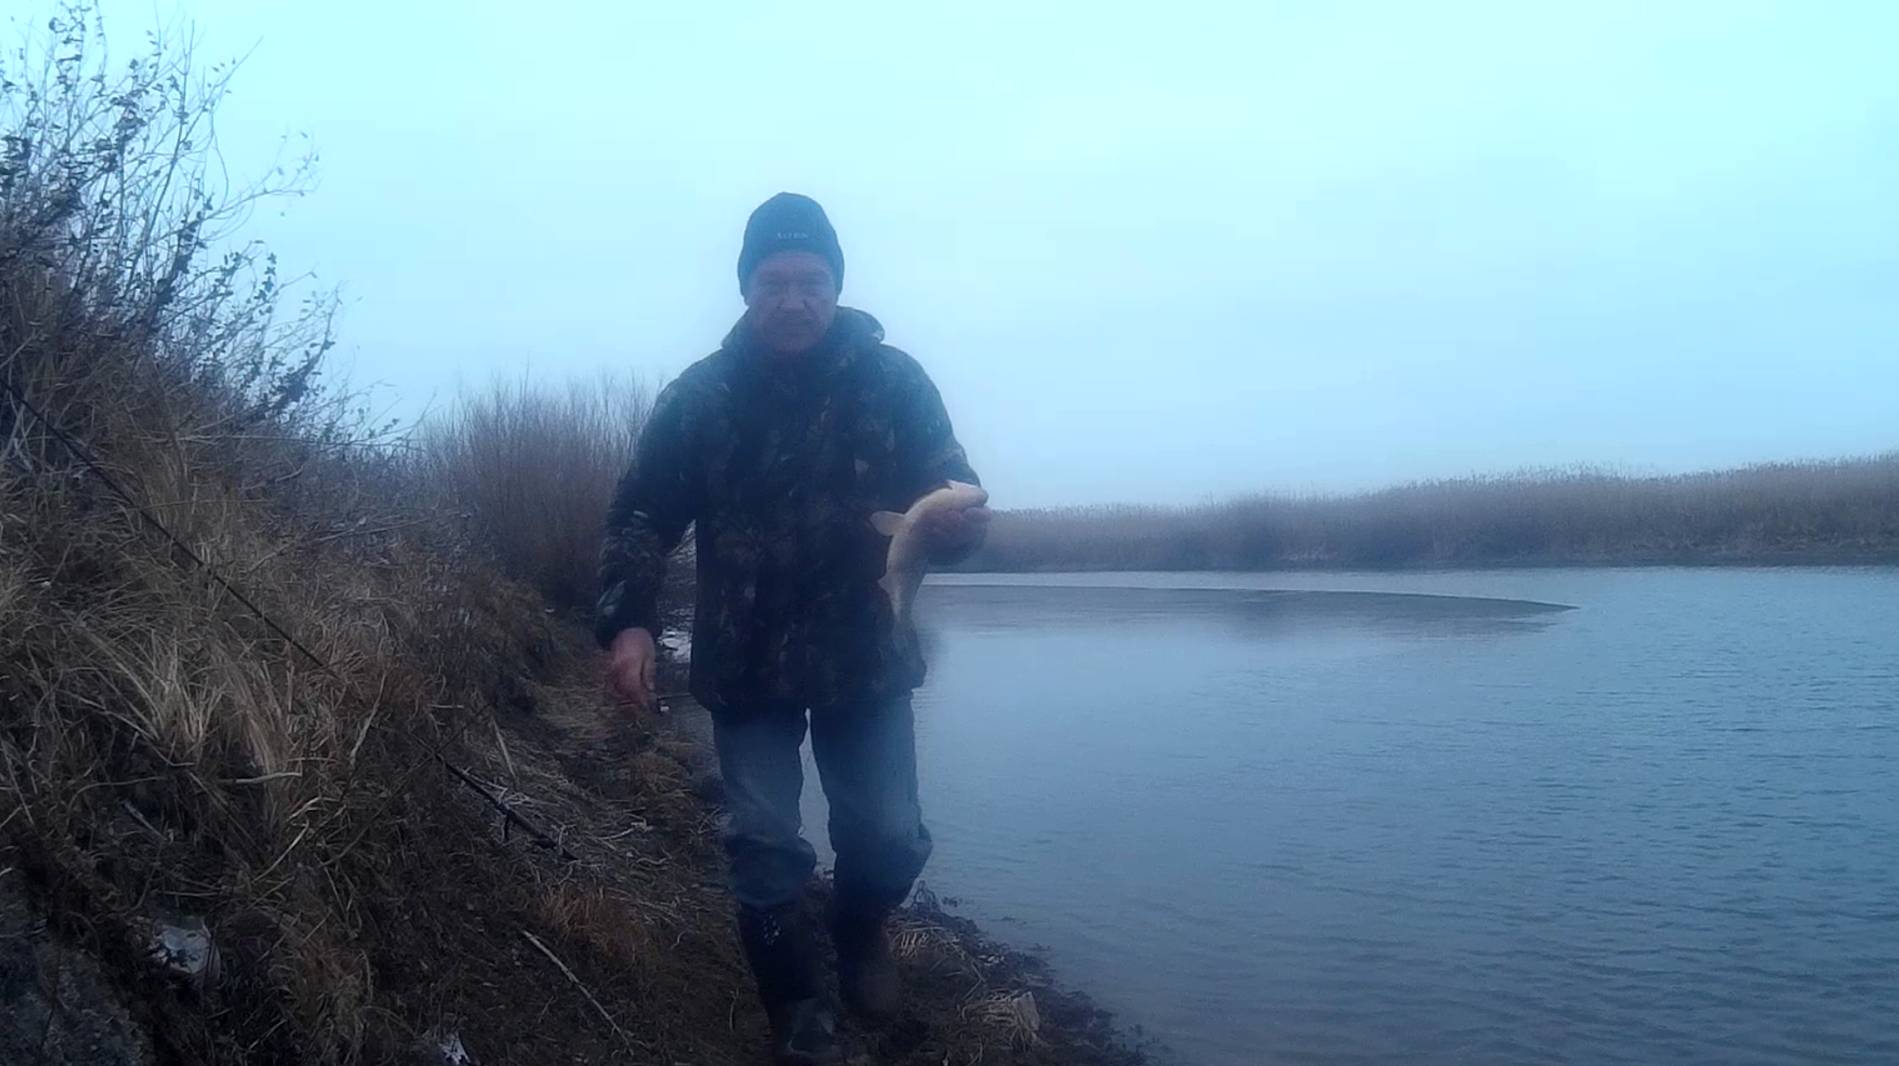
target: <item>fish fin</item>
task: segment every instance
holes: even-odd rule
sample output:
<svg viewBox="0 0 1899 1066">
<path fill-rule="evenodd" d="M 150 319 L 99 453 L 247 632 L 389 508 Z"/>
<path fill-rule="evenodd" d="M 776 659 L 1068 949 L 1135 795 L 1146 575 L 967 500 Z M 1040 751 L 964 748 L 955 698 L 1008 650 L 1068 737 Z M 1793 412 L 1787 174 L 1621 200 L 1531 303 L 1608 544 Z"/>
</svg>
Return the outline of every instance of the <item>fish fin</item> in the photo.
<svg viewBox="0 0 1899 1066">
<path fill-rule="evenodd" d="M 902 526 L 904 515 L 890 511 L 877 511 L 870 516 L 870 523 L 877 532 L 885 536 L 894 536 Z"/>
</svg>

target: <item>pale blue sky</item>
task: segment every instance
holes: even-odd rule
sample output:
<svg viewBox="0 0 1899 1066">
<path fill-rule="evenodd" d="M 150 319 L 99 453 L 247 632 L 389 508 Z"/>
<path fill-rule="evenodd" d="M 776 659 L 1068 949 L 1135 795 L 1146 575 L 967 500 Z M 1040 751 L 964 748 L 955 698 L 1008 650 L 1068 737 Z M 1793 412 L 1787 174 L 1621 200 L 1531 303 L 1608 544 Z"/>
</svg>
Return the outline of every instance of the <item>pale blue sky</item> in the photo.
<svg viewBox="0 0 1899 1066">
<path fill-rule="evenodd" d="M 1349 489 L 1414 478 L 1580 461 L 1662 470 L 1899 447 L 1899 3 L 1776 3 L 1020 4 L 408 3 L 185 0 L 212 57 L 253 51 L 220 128 L 239 171 L 291 130 L 310 133 L 323 155 L 318 192 L 256 225 L 285 261 L 345 287 L 342 350 L 359 378 L 387 382 L 404 411 L 522 368 L 551 379 L 628 367 L 660 379 L 713 348 L 740 309 L 732 267 L 745 214 L 781 188 L 814 194 L 834 217 L 850 264 L 844 301 L 871 311 L 937 378 L 970 452 L 1003 506 L 1119 500 L 1185 501 L 1260 489 Z M 111 2 L 107 25 L 129 54 L 156 16 L 151 2 Z"/>
</svg>

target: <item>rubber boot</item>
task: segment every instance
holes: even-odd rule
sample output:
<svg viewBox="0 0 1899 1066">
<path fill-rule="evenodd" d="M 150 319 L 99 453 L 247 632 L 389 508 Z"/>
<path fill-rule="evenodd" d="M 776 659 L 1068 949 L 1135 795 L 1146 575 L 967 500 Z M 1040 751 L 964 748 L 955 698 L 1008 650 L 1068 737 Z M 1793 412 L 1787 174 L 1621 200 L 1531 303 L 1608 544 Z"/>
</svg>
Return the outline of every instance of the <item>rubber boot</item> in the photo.
<svg viewBox="0 0 1899 1066">
<path fill-rule="evenodd" d="M 839 895 L 831 926 L 837 951 L 840 986 L 845 1002 L 853 1011 L 875 1020 L 887 1020 L 901 1009 L 901 986 L 887 931 L 887 919 L 892 906 Z"/>
<path fill-rule="evenodd" d="M 817 954 L 801 908 L 795 903 L 769 909 L 739 908 L 739 934 L 770 1022 L 774 1062 L 779 1066 L 835 1066 L 844 1060 L 836 1038 L 834 1014 L 824 996 Z"/>
</svg>

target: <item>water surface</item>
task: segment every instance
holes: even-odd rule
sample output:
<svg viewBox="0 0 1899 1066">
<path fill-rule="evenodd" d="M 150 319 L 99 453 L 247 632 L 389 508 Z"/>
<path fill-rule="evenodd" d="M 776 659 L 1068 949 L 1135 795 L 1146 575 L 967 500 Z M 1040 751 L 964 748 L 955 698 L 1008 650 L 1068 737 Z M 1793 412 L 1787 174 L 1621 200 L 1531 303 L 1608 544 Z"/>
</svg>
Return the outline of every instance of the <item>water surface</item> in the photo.
<svg viewBox="0 0 1899 1066">
<path fill-rule="evenodd" d="M 1197 1066 L 1281 1062 L 1899 1062 L 1899 570 L 1640 570 L 1414 574 L 971 576 L 936 580 L 922 599 L 934 669 L 918 705 L 924 805 L 939 846 L 926 880 L 1004 938 L 1047 946 L 1061 975 L 1167 1045 L 1169 1059 Z M 810 788 L 807 817 L 822 826 L 821 802 Z"/>
</svg>

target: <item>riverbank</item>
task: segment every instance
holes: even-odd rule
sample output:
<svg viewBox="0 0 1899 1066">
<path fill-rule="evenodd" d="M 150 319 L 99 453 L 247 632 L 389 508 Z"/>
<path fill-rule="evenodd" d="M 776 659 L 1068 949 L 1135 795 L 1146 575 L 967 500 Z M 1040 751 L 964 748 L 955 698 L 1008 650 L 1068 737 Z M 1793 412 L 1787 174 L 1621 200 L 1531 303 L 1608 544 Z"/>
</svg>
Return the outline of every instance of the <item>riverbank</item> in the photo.
<svg viewBox="0 0 1899 1066">
<path fill-rule="evenodd" d="M 502 718 L 508 765 L 489 766 L 543 830 L 567 846 L 606 861 L 586 875 L 569 868 L 561 902 L 571 907 L 568 931 L 593 944 L 591 981 L 608 990 L 625 983 L 628 970 L 659 968 L 681 998 L 710 1002 L 725 1010 L 725 1026 L 681 1026 L 647 1041 L 671 1049 L 678 1061 L 733 1065 L 758 1062 L 765 1030 L 731 926 L 718 833 L 720 782 L 705 712 L 689 701 L 670 702 L 662 713 L 635 717 L 603 702 L 584 646 L 561 680 L 533 688 L 524 711 Z M 893 920 L 893 941 L 908 993 L 904 1011 L 891 1023 L 868 1027 L 846 1016 L 843 1034 L 857 1062 L 880 1064 L 1000 1063 L 1027 1066 L 1132 1066 L 1145 1060 L 1086 997 L 1063 987 L 1040 957 L 991 939 L 973 923 L 951 914 L 925 884 Z M 483 1044 L 503 1061 L 533 1061 L 515 1053 L 511 1024 L 468 1032 L 470 1051 Z M 679 1003 L 644 1001 L 630 987 L 617 1000 L 631 1009 L 619 1024 L 636 1034 L 643 1014 L 661 1022 Z M 813 922 L 821 927 L 830 887 L 818 879 L 809 896 Z M 694 951 L 667 950 L 666 934 L 685 937 Z"/>
<path fill-rule="evenodd" d="M 1040 957 L 992 939 L 976 924 L 955 916 L 927 886 L 927 879 L 893 921 L 893 942 L 909 998 L 901 1017 L 886 1025 L 866 1027 L 846 1016 L 844 1034 L 858 1055 L 873 1063 L 986 1062 L 1128 1066 L 1145 1060 L 1085 996 L 1063 987 Z M 729 910 L 722 856 L 717 855 L 715 814 L 722 791 L 707 713 L 689 700 L 670 701 L 661 713 L 632 720 L 620 709 L 601 705 L 597 689 L 588 678 L 558 693 L 546 714 L 538 715 L 530 728 L 536 743 L 582 786 L 610 802 L 626 802 L 630 811 L 654 810 L 656 827 L 671 823 L 694 838 L 694 853 L 703 859 L 694 875 L 710 889 L 719 917 Z M 813 923 L 821 927 L 830 892 L 827 879 L 814 880 L 809 898 Z M 753 1012 L 748 978 L 737 988 L 742 1013 Z M 747 1048 L 740 1048 L 739 1062 L 752 1061 Z M 723 974 L 717 970 L 704 976 L 716 982 Z"/>
<path fill-rule="evenodd" d="M 634 719 L 603 701 L 596 652 L 582 627 L 495 565 L 454 514 L 412 491 L 406 473 L 379 462 L 315 462 L 297 446 L 232 452 L 199 431 L 230 413 L 183 392 L 115 387 L 97 422 L 67 408 L 65 423 L 114 446 L 110 483 L 53 433 L 45 406 L 0 405 L 22 444 L 0 474 L 0 927 L 0 1048 L 32 1048 L 38 1062 L 94 1066 L 411 1063 L 433 1066 L 621 1062 L 737 1066 L 760 1061 L 765 1025 L 736 942 L 718 835 L 718 788 L 704 743 L 670 718 Z M 865 1063 L 1123 1066 L 1141 1061 L 1085 999 L 1062 990 L 1037 959 L 993 942 L 922 894 L 898 922 L 899 957 L 913 997 L 897 1023 L 846 1033 Z M 130 485 L 169 502 L 143 516 L 116 493 Z M 140 398 L 163 397 L 186 427 L 174 436 Z M 241 498 L 239 485 L 292 486 Z"/>
<path fill-rule="evenodd" d="M 1438 480 L 1349 495 L 1263 495 L 1191 507 L 1108 506 L 999 512 L 986 545 L 961 568 L 967 571 L 1226 570 L 1483 568 L 1533 566 L 1859 564 L 1899 561 L 1899 453 L 1837 460 L 1771 463 L 1681 475 L 1641 476 L 1587 468 Z"/>
<path fill-rule="evenodd" d="M 569 632 L 543 648 L 544 676 L 517 675 L 483 736 L 456 744 L 451 768 L 425 762 L 370 790 L 390 811 L 357 840 L 381 860 L 371 881 L 340 847 L 315 856 L 346 883 L 347 901 L 254 881 L 184 889 L 190 833 L 149 803 L 128 799 L 107 807 L 116 853 L 73 854 L 11 817 L 0 861 L 13 957 L 0 960 L 13 977 L 0 994 L 0 1045 L 43 1049 L 46 1063 L 405 1062 L 437 1066 L 617 1062 L 741 1066 L 761 1062 L 766 1029 L 733 930 L 718 833 L 720 782 L 694 706 L 637 719 L 603 702 L 583 635 Z M 918 1066 L 976 1062 L 1046 1066 L 1130 1066 L 1145 1061 L 1085 997 L 1062 988 L 1040 958 L 992 940 L 922 889 L 894 921 L 894 943 L 909 995 L 904 1011 L 889 1025 L 844 1024 L 853 1062 Z M 199 966 L 164 949 L 163 929 L 201 931 L 208 964 Z M 124 873 L 161 888 L 142 901 L 112 889 Z M 124 796 L 137 790 L 101 774 L 85 791 Z M 812 917 L 822 917 L 829 886 L 814 883 Z M 384 830 L 401 842 L 385 853 L 375 838 Z"/>
<path fill-rule="evenodd" d="M 646 394 L 631 382 L 557 394 L 502 388 L 411 435 L 377 419 L 364 397 L 323 387 L 337 296 L 293 283 L 241 230 L 262 202 L 306 191 L 308 172 L 288 161 L 251 185 L 231 184 L 207 136 L 231 71 L 193 68 L 189 42 L 157 38 L 132 61 L 112 63 L 96 19 L 82 11 L 54 16 L 0 90 L 0 132 L 9 146 L 0 188 L 0 1061 L 99 1066 L 644 1063 L 732 1066 L 761 1061 L 765 1026 L 738 950 L 717 835 L 716 789 L 693 766 L 693 742 L 603 705 L 596 652 L 583 629 L 606 500 L 636 437 Z M 927 895 L 902 916 L 901 955 L 916 995 L 899 1024 L 850 1034 L 867 1062 L 1118 1065 L 1136 1061 L 1083 999 L 1061 992 L 1038 964 L 942 914 Z"/>
</svg>

